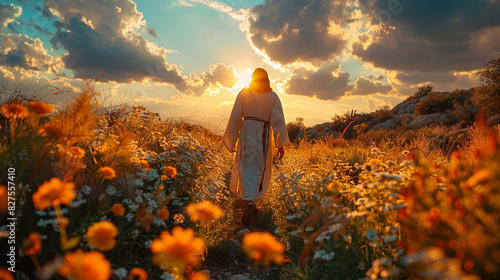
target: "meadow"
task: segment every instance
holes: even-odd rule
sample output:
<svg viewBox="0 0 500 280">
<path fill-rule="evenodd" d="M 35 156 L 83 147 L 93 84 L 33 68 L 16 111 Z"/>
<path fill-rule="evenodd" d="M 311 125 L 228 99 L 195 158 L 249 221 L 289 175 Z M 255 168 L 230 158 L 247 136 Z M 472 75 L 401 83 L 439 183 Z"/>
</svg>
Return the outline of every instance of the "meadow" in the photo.
<svg viewBox="0 0 500 280">
<path fill-rule="evenodd" d="M 234 157 L 221 144 L 220 137 L 199 126 L 171 121 L 161 121 L 156 114 L 141 106 L 128 106 L 107 110 L 99 102 L 99 94 L 90 83 L 87 89 L 67 103 L 49 104 L 41 101 L 12 100 L 0 108 L 1 217 L 5 221 L 10 217 L 17 217 L 15 279 L 380 279 L 497 279 L 500 275 L 500 163 L 499 128 L 488 127 L 480 117 L 451 150 L 435 144 L 428 135 L 441 133 L 439 128 L 365 136 L 350 140 L 334 138 L 296 140 L 288 146 L 283 160 L 274 162 L 272 182 L 262 210 L 248 232 L 240 232 L 241 205 L 227 189 Z M 1 262 L 0 279 L 14 279 L 5 262 Z M 2 227 L 1 248 L 8 248 L 9 229 Z M 15 197 L 15 204 L 7 204 L 9 197 Z M 15 194 L 8 188 L 15 185 Z"/>
</svg>

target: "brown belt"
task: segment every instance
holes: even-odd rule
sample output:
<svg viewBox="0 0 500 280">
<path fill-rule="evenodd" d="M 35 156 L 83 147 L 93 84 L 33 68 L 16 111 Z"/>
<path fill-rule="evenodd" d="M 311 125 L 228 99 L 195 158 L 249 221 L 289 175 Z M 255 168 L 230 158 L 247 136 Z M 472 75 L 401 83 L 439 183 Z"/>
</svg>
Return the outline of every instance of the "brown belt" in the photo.
<svg viewBox="0 0 500 280">
<path fill-rule="evenodd" d="M 244 116 L 244 121 L 249 120 L 263 122 L 264 124 L 264 129 L 262 135 L 263 150 L 264 162 L 264 166 L 263 173 L 260 180 L 259 188 L 259 192 L 261 192 L 263 188 L 262 183 L 263 185 L 263 181 L 264 173 L 266 169 L 267 156 L 268 150 L 268 142 L 270 131 L 270 122 L 260 118 L 256 117 L 248 116 Z"/>
</svg>

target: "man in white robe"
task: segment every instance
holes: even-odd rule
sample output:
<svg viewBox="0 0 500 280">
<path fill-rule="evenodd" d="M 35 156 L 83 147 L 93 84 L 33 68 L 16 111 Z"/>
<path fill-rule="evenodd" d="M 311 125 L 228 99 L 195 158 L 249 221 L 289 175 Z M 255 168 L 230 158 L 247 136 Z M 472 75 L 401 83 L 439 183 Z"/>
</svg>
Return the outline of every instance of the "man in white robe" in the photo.
<svg viewBox="0 0 500 280">
<path fill-rule="evenodd" d="M 236 98 L 222 142 L 230 152 L 237 152 L 231 176 L 230 187 L 231 191 L 248 203 L 242 218 L 243 225 L 249 226 L 255 213 L 262 205 L 262 201 L 270 182 L 272 168 L 273 140 L 278 150 L 279 160 L 284 156 L 284 147 L 289 141 L 284 115 L 279 97 L 270 87 L 267 72 L 261 68 L 257 68 L 252 75 L 252 81 L 249 87 L 242 90 Z"/>
</svg>

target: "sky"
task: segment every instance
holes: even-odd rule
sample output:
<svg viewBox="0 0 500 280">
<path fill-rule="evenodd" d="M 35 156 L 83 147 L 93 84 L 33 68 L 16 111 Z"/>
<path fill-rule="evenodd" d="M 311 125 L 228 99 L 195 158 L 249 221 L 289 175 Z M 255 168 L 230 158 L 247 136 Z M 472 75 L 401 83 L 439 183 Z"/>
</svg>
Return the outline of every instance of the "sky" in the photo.
<svg viewBox="0 0 500 280">
<path fill-rule="evenodd" d="M 394 106 L 413 93 L 421 86 L 431 84 L 435 90 L 447 91 L 478 86 L 477 70 L 500 52 L 500 0 L 310 0 L 48 0 L 19 0 L 0 3 L 0 79 L 19 83 L 54 84 L 63 89 L 77 91 L 82 87 L 82 78 L 98 78 L 98 90 L 113 100 L 125 100 L 133 105 L 142 105 L 166 118 L 180 119 L 204 125 L 216 133 L 223 132 L 237 93 L 248 84 L 253 69 L 261 66 L 269 72 L 273 89 L 281 98 L 287 123 L 302 117 L 307 125 L 327 122 L 336 114 L 343 114 L 349 111 L 370 112 L 386 106 Z"/>
</svg>

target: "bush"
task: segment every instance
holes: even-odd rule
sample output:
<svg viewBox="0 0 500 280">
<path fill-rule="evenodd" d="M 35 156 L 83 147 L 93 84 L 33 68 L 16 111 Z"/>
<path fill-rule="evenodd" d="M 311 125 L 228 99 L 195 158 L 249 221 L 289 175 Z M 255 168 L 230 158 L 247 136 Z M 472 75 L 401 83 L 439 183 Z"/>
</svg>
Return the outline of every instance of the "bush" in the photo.
<svg viewBox="0 0 500 280">
<path fill-rule="evenodd" d="M 297 119 L 296 117 L 296 122 L 289 122 L 287 125 L 287 129 L 290 141 L 294 142 L 293 141 L 298 138 L 297 137 L 300 132 L 301 131 L 305 130 L 305 126 L 303 122 L 304 120 L 303 118 L 299 117 Z"/>
<path fill-rule="evenodd" d="M 500 55 L 496 58 L 491 60 L 487 63 L 483 69 L 478 72 L 482 86 L 476 88 L 472 90 L 473 95 L 473 99 L 474 103 L 478 106 L 483 113 L 488 116 L 492 116 L 500 113 Z"/>
<path fill-rule="evenodd" d="M 450 94 L 437 92 L 431 92 L 427 98 L 422 100 L 416 104 L 415 109 L 415 114 L 422 115 L 439 112 L 443 112 L 449 110 L 453 108 L 453 98 Z"/>
</svg>

